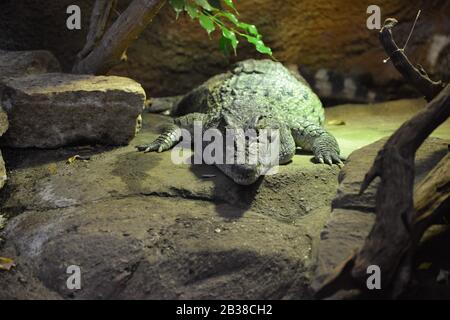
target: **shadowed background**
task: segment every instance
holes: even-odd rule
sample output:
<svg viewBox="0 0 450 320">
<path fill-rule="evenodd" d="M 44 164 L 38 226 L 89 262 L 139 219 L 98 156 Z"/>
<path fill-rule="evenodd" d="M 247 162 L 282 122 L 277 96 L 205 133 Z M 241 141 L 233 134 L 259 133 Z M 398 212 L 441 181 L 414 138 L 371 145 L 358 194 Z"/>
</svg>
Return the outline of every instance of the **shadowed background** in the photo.
<svg viewBox="0 0 450 320">
<path fill-rule="evenodd" d="M 360 77 L 366 86 L 390 93 L 389 99 L 405 96 L 402 78 L 390 63 L 382 64 L 385 55 L 378 41 L 378 31 L 366 29 L 367 7 L 372 4 L 380 5 L 382 12 L 382 21 L 388 17 L 396 17 L 400 22 L 394 33 L 400 46 L 404 43 L 419 8 L 423 10 L 407 50 L 408 55 L 414 63 L 419 63 L 433 76 L 448 80 L 449 70 L 450 26 L 450 3 L 445 0 L 424 1 L 396 0 L 373 1 L 369 0 L 356 1 L 346 0 L 333 1 L 323 0 L 288 0 L 282 1 L 266 0 L 236 1 L 242 20 L 257 25 L 267 44 L 272 47 L 275 57 L 283 63 L 296 65 L 311 78 L 321 69 L 327 69 L 340 74 Z M 225 70 L 230 63 L 250 57 L 261 57 L 251 45 L 241 42 L 238 51 L 238 56 L 228 59 L 222 55 L 218 48 L 218 31 L 209 38 L 203 29 L 186 15 L 181 15 L 177 22 L 171 6 L 166 5 L 137 41 L 128 49 L 128 60 L 115 67 L 110 73 L 130 77 L 140 82 L 150 96 L 164 96 L 182 94 L 199 84 L 211 76 Z M 83 47 L 93 1 L 87 0 L 63 0 L 55 1 L 33 0 L 3 0 L 0 6 L 0 48 L 10 50 L 48 49 L 54 53 L 68 72 L 76 54 Z M 82 13 L 82 30 L 69 31 L 65 26 L 67 16 L 66 7 L 71 4 L 80 5 Z M 120 0 L 117 14 L 123 11 L 130 0 Z"/>
</svg>

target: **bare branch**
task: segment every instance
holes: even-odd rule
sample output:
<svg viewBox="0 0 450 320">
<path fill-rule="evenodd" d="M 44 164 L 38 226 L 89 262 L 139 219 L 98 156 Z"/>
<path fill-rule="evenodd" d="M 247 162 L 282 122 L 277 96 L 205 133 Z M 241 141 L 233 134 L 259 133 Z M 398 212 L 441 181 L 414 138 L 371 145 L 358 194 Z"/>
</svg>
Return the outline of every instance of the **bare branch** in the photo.
<svg viewBox="0 0 450 320">
<path fill-rule="evenodd" d="M 430 80 L 423 69 L 413 67 L 402 50 L 398 48 L 393 39 L 391 30 L 397 22 L 395 19 L 386 19 L 380 35 L 380 41 L 399 72 L 413 85 L 431 101 L 424 110 L 403 124 L 388 140 L 377 156 L 361 184 L 361 194 L 377 176 L 381 178 L 376 195 L 376 220 L 361 250 L 353 255 L 326 280 L 316 295 L 321 298 L 332 295 L 339 290 L 346 289 L 350 286 L 364 291 L 368 265 L 378 265 L 383 272 L 383 282 L 385 290 L 392 297 L 399 297 L 409 283 L 412 272 L 412 261 L 417 245 L 426 229 L 442 214 L 442 205 L 448 203 L 450 191 L 450 161 L 448 155 L 433 169 L 417 189 L 413 198 L 414 180 L 414 163 L 416 151 L 429 135 L 450 116 L 450 86 Z M 344 279 L 347 286 L 341 285 Z"/>
<path fill-rule="evenodd" d="M 376 203 L 376 219 L 373 227 L 360 251 L 346 260 L 352 264 L 335 269 L 335 274 L 331 275 L 318 292 L 318 297 L 328 296 L 341 289 L 342 279 L 349 279 L 356 289 L 363 289 L 367 275 L 366 270 L 369 265 L 378 265 L 383 271 L 383 282 L 386 289 L 390 284 L 392 296 L 397 296 L 403 291 L 409 280 L 410 270 L 411 265 L 410 260 L 416 245 L 423 233 L 434 219 L 437 213 L 432 210 L 448 199 L 449 194 L 450 172 L 448 156 L 441 161 L 437 167 L 430 172 L 423 185 L 419 186 L 416 192 L 417 203 L 413 204 L 414 172 L 414 164 L 415 152 L 430 133 L 450 116 L 450 85 L 447 85 L 437 97 L 430 102 L 426 109 L 407 121 L 392 135 L 378 155 L 366 179 L 372 180 L 374 174 L 381 177 L 381 182 L 377 190 Z M 417 213 L 413 205 L 417 205 Z M 436 190 L 440 191 L 431 195 Z"/>
<path fill-rule="evenodd" d="M 105 74 L 113 65 L 118 63 L 129 46 L 141 33 L 152 20 L 166 2 L 166 0 L 134 0 L 106 32 L 95 48 L 83 59 L 74 65 L 73 70 L 74 73 L 99 74 Z"/>
<path fill-rule="evenodd" d="M 431 101 L 444 87 L 444 84 L 440 81 L 436 82 L 431 80 L 421 66 L 417 68 L 413 66 L 405 54 L 403 50 L 399 48 L 393 38 L 392 31 L 393 27 L 399 22 L 395 19 L 389 18 L 385 20 L 384 25 L 380 32 L 380 40 L 386 52 L 396 68 L 408 82 L 424 95 L 427 101 Z"/>
<path fill-rule="evenodd" d="M 77 57 L 78 61 L 79 61 L 86 57 L 94 48 L 98 43 L 104 34 L 112 13 L 117 3 L 117 0 L 96 0 L 91 16 L 89 29 L 86 40 L 86 43 L 83 49 L 78 53 Z"/>
</svg>

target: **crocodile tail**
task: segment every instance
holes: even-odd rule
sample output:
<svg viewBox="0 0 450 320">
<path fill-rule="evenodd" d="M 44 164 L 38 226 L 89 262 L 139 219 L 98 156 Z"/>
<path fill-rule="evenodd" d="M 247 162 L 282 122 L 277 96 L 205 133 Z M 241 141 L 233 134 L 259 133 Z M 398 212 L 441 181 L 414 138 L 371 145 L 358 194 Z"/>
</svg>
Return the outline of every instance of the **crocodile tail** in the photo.
<svg viewBox="0 0 450 320">
<path fill-rule="evenodd" d="M 329 69 L 320 69 L 314 72 L 312 72 L 306 68 L 301 67 L 300 69 L 301 73 L 312 88 L 314 92 L 318 95 L 325 105 L 333 105 L 343 103 L 373 103 L 386 100 L 386 98 L 380 90 L 373 89 L 373 78 L 369 73 L 363 74 L 346 75 Z"/>
</svg>

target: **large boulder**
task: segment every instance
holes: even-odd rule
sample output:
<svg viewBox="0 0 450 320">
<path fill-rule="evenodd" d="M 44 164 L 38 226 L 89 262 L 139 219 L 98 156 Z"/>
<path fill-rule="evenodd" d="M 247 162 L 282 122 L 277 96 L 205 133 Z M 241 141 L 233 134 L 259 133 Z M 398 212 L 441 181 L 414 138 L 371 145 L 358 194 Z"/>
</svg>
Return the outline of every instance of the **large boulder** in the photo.
<svg viewBox="0 0 450 320">
<path fill-rule="evenodd" d="M 4 79 L 0 101 L 9 118 L 9 129 L 1 139 L 2 145 L 19 148 L 33 147 L 44 148 L 53 148 L 67 145 L 85 143 L 97 143 L 111 145 L 125 145 L 135 136 L 137 120 L 143 109 L 145 97 L 145 92 L 137 82 L 127 78 L 53 73 L 33 75 L 24 77 Z"/>
<path fill-rule="evenodd" d="M 60 72 L 61 68 L 56 58 L 48 51 L 41 50 L 37 51 L 6 51 L 0 50 L 0 79 L 11 77 L 18 77 L 36 74 Z"/>
<path fill-rule="evenodd" d="M 6 241 L 0 252 L 0 256 L 13 258 L 17 266 L 13 271 L 0 273 L 0 298 L 22 297 L 29 298 L 139 298 L 162 299 L 238 298 L 257 299 L 311 298 L 308 286 L 310 269 L 313 263 L 312 245 L 329 213 L 329 204 L 335 192 L 339 168 L 311 163 L 311 155 L 296 155 L 291 164 L 281 167 L 278 174 L 266 177 L 261 183 L 248 186 L 238 186 L 214 166 L 171 163 L 171 152 L 142 154 L 136 151 L 133 146 L 154 139 L 157 135 L 156 126 L 170 120 L 166 117 L 144 114 L 144 127 L 130 146 L 111 149 L 106 147 L 86 148 L 75 147 L 50 150 L 5 149 L 5 157 L 10 169 L 9 191 L 1 209 L 10 219 L 2 235 Z M 71 290 L 66 287 L 66 268 L 71 265 L 81 266 L 82 290 Z M 75 154 L 90 157 L 89 161 L 76 161 L 67 165 L 66 160 Z"/>
<path fill-rule="evenodd" d="M 362 243 L 373 221 L 373 213 L 361 211 L 359 207 L 345 205 L 357 191 L 357 181 L 362 178 L 382 142 L 354 153 L 340 175 L 342 183 L 349 182 L 348 188 L 340 188 L 351 196 L 342 199 L 342 208 L 335 207 L 330 219 L 332 199 L 336 196 L 339 168 L 311 163 L 311 154 L 296 154 L 292 163 L 281 167 L 278 175 L 268 176 L 260 183 L 250 186 L 238 186 L 213 166 L 199 165 L 174 165 L 170 152 L 144 154 L 136 152 L 133 146 L 150 141 L 158 136 L 157 127 L 171 121 L 166 117 L 145 113 L 142 130 L 129 145 L 121 148 L 95 147 L 70 147 L 48 150 L 6 148 L 3 153 L 9 169 L 9 184 L 4 191 L 0 211 L 9 219 L 1 237 L 5 240 L 0 249 L 0 256 L 12 258 L 18 266 L 7 272 L 0 272 L 0 299 L 5 298 L 217 298 L 280 299 L 312 298 L 311 279 L 315 269 L 325 274 Z M 423 108 L 423 102 L 402 101 L 394 103 L 370 106 L 352 105 L 326 109 L 327 117 L 332 120 L 345 120 L 346 125 L 327 125 L 328 129 L 336 136 L 345 155 L 390 133 L 413 114 Z M 444 140 L 429 139 L 418 153 L 418 179 L 441 157 L 447 146 Z M 66 287 L 67 269 L 71 265 L 81 266 L 81 290 L 71 290 Z M 433 133 L 450 139 L 448 121 Z M 67 163 L 67 159 L 78 154 L 91 160 Z M 366 191 L 373 196 L 373 189 Z"/>
</svg>

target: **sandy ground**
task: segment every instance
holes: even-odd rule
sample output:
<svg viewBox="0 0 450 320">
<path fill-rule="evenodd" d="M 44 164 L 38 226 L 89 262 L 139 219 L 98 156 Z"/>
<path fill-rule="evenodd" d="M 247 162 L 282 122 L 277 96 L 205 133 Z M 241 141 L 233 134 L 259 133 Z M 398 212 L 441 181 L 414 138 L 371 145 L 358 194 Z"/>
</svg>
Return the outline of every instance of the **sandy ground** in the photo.
<svg viewBox="0 0 450 320">
<path fill-rule="evenodd" d="M 342 153 L 346 156 L 353 151 L 378 140 L 391 134 L 404 122 L 423 109 L 426 105 L 425 99 L 412 99 L 410 100 L 401 100 L 369 105 L 342 105 L 326 109 L 326 126 L 335 136 L 340 144 Z M 432 136 L 450 140 L 450 120 L 448 120 L 433 132 Z M 343 121 L 346 125 L 330 125 L 329 121 L 338 122 Z"/>
</svg>

